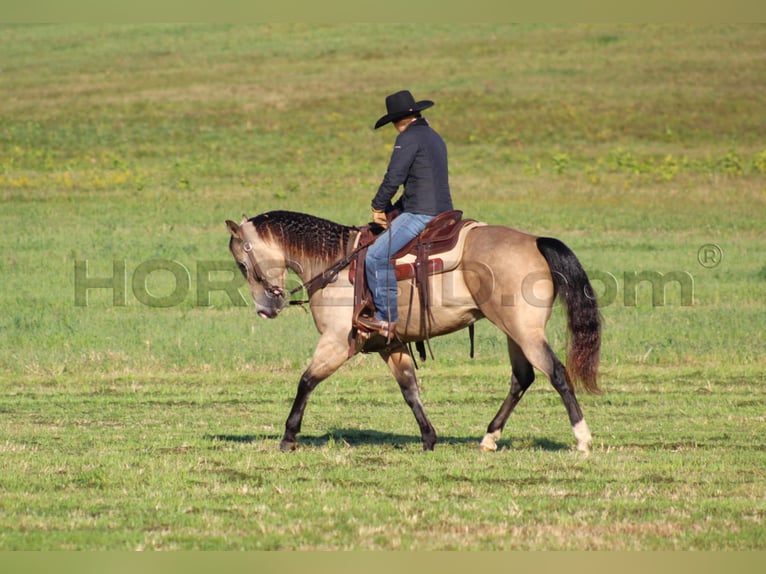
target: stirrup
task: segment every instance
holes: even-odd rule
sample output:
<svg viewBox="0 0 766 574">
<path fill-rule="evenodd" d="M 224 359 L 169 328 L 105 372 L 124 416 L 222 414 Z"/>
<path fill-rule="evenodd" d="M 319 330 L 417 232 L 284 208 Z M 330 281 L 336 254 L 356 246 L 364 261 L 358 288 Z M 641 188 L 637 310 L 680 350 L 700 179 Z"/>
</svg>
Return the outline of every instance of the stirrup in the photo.
<svg viewBox="0 0 766 574">
<path fill-rule="evenodd" d="M 380 334 L 386 338 L 389 343 L 392 340 L 396 337 L 395 327 L 395 323 L 376 319 L 372 317 L 362 316 L 357 317 L 357 324 L 367 330 L 375 332 Z"/>
</svg>

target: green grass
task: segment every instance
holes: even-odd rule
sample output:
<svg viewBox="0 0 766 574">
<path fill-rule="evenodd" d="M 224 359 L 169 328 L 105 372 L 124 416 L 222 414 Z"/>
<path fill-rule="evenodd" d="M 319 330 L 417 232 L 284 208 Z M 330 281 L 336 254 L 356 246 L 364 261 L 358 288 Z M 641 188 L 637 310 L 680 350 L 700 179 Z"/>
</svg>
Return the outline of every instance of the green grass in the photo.
<svg viewBox="0 0 766 574">
<path fill-rule="evenodd" d="M 0 549 L 764 549 L 764 420 L 766 244 L 766 70 L 762 67 L 763 26 L 472 26 L 157 25 L 153 26 L 4 26 L 0 35 L 0 223 Z M 217 292 L 206 306 L 197 301 L 198 274 L 207 261 L 230 263 L 224 221 L 276 208 L 299 210 L 350 224 L 364 223 L 394 137 L 389 130 L 372 131 L 386 94 L 405 87 L 438 103 L 427 115 L 449 143 L 454 201 L 470 217 L 558 237 L 572 247 L 594 278 L 604 301 L 603 395 L 580 397 L 596 446 L 589 460 L 578 456 L 561 401 L 545 380 L 538 380 L 511 418 L 497 454 L 480 454 L 476 445 L 507 391 L 509 371 L 503 338 L 489 322 L 477 325 L 477 359 L 469 361 L 466 333 L 432 341 L 436 358 L 419 369 L 424 404 L 441 438 L 435 453 L 421 454 L 417 425 L 379 358 L 358 356 L 318 388 L 307 409 L 300 451 L 284 456 L 277 447 L 296 384 L 317 339 L 310 316 L 295 308 L 269 323 Z M 142 304 L 131 290 L 135 270 L 150 260 L 175 261 L 189 270 L 189 293 L 176 305 L 163 309 Z M 90 289 L 87 305 L 76 305 L 75 262 L 88 261 L 88 277 L 111 277 L 113 261 L 125 262 L 126 304 L 114 306 L 112 290 Z M 671 281 L 660 293 L 645 282 L 630 290 L 631 275 L 683 273 L 693 281 L 692 301 Z M 723 259 L 710 269 L 698 263 L 698 250 L 709 243 L 721 246 Z M 174 292 L 172 277 L 157 271 L 146 285 L 157 297 Z M 558 309 L 548 328 L 552 346 L 561 353 L 566 337 Z M 402 69 L 415 52 L 422 72 L 403 85 Z"/>
<path fill-rule="evenodd" d="M 489 366 L 428 369 L 422 373 L 425 399 L 443 441 L 433 454 L 422 455 L 414 422 L 389 380 L 363 359 L 344 375 L 330 380 L 310 405 L 301 451 L 287 457 L 276 450 L 286 403 L 285 385 L 276 383 L 271 374 L 169 377 L 93 377 L 88 380 L 27 381 L 23 390 L 3 396 L 6 435 L 3 451 L 2 539 L 4 548 L 221 549 L 467 549 L 591 548 L 632 549 L 713 549 L 761 547 L 764 518 L 762 444 L 757 422 L 763 420 L 762 377 L 744 374 L 710 381 L 700 372 L 667 373 L 662 379 L 634 368 L 604 397 L 582 401 L 596 432 L 596 451 L 587 461 L 571 450 L 571 437 L 558 396 L 544 388 L 530 394 L 515 416 L 499 453 L 482 454 L 474 441 L 497 406 L 502 368 Z"/>
</svg>

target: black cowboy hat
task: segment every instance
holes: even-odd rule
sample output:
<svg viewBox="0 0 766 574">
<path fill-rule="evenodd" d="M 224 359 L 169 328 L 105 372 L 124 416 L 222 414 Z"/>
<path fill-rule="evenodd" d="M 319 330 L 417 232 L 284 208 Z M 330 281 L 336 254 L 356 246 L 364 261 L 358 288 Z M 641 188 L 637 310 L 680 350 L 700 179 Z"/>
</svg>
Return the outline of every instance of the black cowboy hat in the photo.
<svg viewBox="0 0 766 574">
<path fill-rule="evenodd" d="M 387 96 L 385 101 L 387 110 L 387 114 L 382 117 L 375 123 L 374 130 L 390 122 L 398 120 L 426 109 L 434 105 L 434 101 L 424 100 L 417 102 L 408 90 L 403 90 Z"/>
</svg>

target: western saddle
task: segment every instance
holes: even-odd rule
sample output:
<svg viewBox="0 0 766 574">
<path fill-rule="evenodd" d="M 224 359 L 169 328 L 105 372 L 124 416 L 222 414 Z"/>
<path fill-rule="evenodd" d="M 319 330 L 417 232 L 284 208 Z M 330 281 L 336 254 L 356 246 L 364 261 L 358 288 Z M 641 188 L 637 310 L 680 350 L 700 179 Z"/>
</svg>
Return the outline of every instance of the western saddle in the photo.
<svg viewBox="0 0 766 574">
<path fill-rule="evenodd" d="M 462 218 L 462 210 L 451 210 L 438 215 L 429 222 L 424 230 L 404 247 L 392 256 L 397 281 L 411 279 L 418 292 L 420 315 L 420 324 L 424 335 L 424 339 L 415 343 L 422 361 L 426 359 L 424 341 L 429 342 L 432 315 L 430 307 L 429 276 L 449 271 L 458 266 L 460 255 L 448 258 L 442 257 L 457 246 L 461 238 L 461 230 L 468 226 L 479 225 L 475 220 Z M 371 316 L 376 312 L 372 296 L 367 284 L 364 264 L 367 247 L 363 247 L 349 266 L 349 278 L 354 287 L 354 306 L 352 322 L 352 335 L 349 356 L 359 351 L 366 352 L 367 343 L 371 338 L 371 333 L 357 322 L 360 316 Z M 358 242 L 359 246 L 374 243 L 375 231 L 372 225 L 363 226 Z M 406 322 L 407 327 L 412 319 L 410 304 Z M 469 332 L 471 339 L 471 356 L 473 356 L 473 333 L 470 327 Z M 411 304 L 414 290 L 409 294 Z"/>
</svg>

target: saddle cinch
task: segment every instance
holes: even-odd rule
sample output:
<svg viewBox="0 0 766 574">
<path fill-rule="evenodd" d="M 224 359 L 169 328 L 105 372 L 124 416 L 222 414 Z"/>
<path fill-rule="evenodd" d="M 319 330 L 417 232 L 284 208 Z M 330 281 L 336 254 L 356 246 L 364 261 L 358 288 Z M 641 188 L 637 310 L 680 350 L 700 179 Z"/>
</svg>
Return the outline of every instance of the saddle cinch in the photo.
<svg viewBox="0 0 766 574">
<path fill-rule="evenodd" d="M 392 256 L 397 281 L 412 279 L 418 292 L 420 307 L 420 323 L 424 332 L 424 339 L 415 343 L 422 361 L 426 359 L 425 348 L 423 341 L 428 342 L 430 335 L 430 324 L 432 316 L 430 308 L 429 276 L 450 271 L 456 268 L 460 261 L 463 243 L 467 230 L 481 224 L 474 219 L 462 219 L 462 210 L 451 210 L 434 217 L 422 232 Z M 359 351 L 365 352 L 365 346 L 370 338 L 370 333 L 357 323 L 360 316 L 372 316 L 375 311 L 372 295 L 367 284 L 364 264 L 367 248 L 364 247 L 349 267 L 349 278 L 354 287 L 354 308 L 352 322 L 352 338 L 349 355 Z M 368 245 L 373 242 L 374 234 L 370 226 L 365 226 L 359 236 L 358 245 Z M 410 325 L 412 302 L 414 288 L 410 293 L 410 304 L 407 309 L 406 326 Z M 471 356 L 473 356 L 473 330 L 471 325 L 469 332 L 471 343 Z"/>
</svg>

